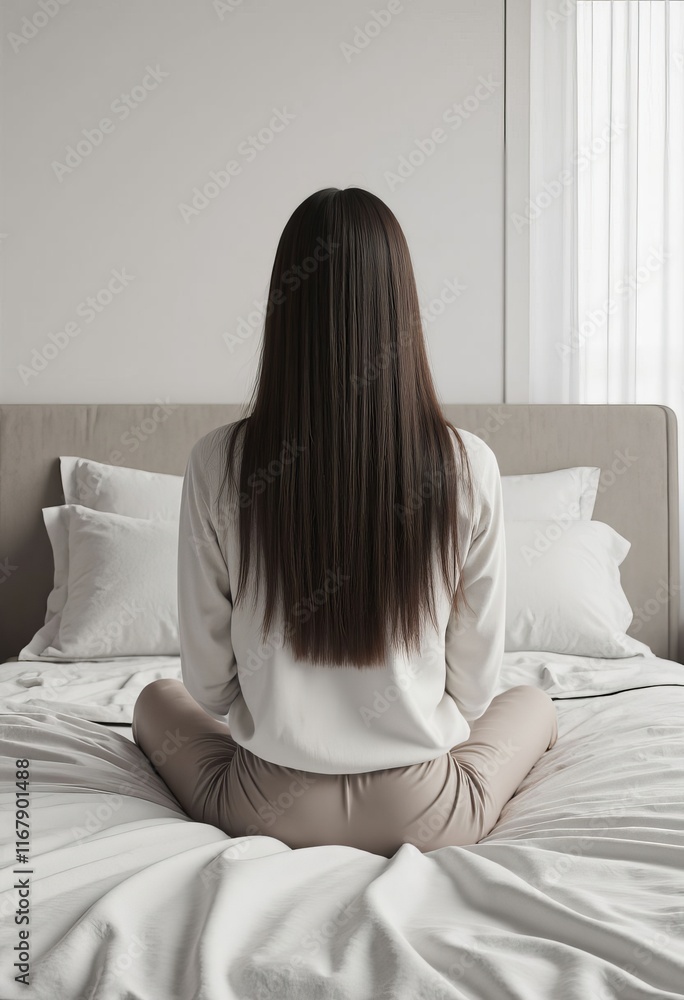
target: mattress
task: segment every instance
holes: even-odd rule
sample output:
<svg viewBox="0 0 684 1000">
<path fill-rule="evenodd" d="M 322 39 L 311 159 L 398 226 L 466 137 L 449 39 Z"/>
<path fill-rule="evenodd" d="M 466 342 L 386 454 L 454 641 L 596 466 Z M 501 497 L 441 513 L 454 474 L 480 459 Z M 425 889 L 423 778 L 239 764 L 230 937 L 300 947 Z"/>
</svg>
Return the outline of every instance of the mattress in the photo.
<svg viewBox="0 0 684 1000">
<path fill-rule="evenodd" d="M 499 690 L 521 683 L 536 683 L 556 699 L 560 739 L 531 770 L 487 837 L 473 846 L 444 848 L 425 854 L 407 843 L 390 859 L 342 846 L 293 850 L 270 836 L 231 838 L 214 827 L 188 820 L 130 739 L 130 716 L 137 692 L 155 676 L 179 676 L 178 658 L 149 658 L 93 664 L 5 663 L 0 672 L 2 799 L 3 817 L 13 815 L 15 760 L 30 759 L 30 849 L 27 863 L 17 862 L 14 825 L 2 825 L 1 938 L 5 960 L 0 965 L 0 997 L 224 1000 L 237 998 L 387 1000 L 537 1000 L 679 998 L 684 996 L 684 666 L 667 660 L 637 657 L 610 661 L 536 653 L 507 654 Z M 9 957 L 17 941 L 18 878 L 31 880 L 30 987 L 17 986 Z"/>
</svg>

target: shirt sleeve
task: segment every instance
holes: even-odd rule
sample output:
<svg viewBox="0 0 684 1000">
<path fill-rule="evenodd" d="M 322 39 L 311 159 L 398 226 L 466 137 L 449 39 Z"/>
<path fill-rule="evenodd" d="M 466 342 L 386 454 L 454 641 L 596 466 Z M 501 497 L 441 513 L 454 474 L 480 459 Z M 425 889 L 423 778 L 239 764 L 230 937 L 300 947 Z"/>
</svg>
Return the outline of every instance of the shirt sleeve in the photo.
<svg viewBox="0 0 684 1000">
<path fill-rule="evenodd" d="M 223 721 L 239 691 L 236 661 L 231 638 L 232 600 L 228 570 L 219 543 L 212 518 L 205 454 L 206 439 L 200 439 L 192 449 L 183 480 L 179 524 L 178 563 L 178 617 L 182 680 L 189 693 L 210 715 Z"/>
<path fill-rule="evenodd" d="M 502 489 L 498 463 L 487 443 L 482 442 L 482 460 L 473 471 L 476 499 L 475 510 L 477 519 L 462 571 L 465 595 L 472 611 L 463 606 L 457 616 L 452 612 L 447 626 L 445 647 L 446 667 L 446 691 L 453 698 L 466 721 L 472 722 L 485 712 L 498 685 L 503 658 L 505 641 L 506 560 Z"/>
</svg>

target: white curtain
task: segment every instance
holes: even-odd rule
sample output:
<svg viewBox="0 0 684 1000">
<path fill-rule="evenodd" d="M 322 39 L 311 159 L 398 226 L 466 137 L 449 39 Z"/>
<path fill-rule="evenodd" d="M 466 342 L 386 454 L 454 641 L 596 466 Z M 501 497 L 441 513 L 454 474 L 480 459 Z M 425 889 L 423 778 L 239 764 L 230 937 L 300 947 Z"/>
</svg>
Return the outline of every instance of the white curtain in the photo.
<svg viewBox="0 0 684 1000">
<path fill-rule="evenodd" d="M 657 403 L 669 405 L 677 413 L 679 428 L 680 504 L 684 506 L 684 0 L 531 0 L 530 71 L 530 197 L 526 222 L 530 228 L 530 402 Z"/>
</svg>

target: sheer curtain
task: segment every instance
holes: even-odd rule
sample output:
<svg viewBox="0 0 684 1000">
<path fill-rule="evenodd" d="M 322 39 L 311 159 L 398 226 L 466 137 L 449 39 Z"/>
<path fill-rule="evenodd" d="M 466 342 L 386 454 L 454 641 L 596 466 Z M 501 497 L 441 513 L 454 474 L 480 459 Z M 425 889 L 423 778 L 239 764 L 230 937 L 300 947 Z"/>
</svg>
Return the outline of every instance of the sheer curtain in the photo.
<svg viewBox="0 0 684 1000">
<path fill-rule="evenodd" d="M 684 509 L 684 0 L 531 0 L 530 105 L 530 402 L 663 403 L 677 412 L 679 427 L 680 504 Z"/>
</svg>

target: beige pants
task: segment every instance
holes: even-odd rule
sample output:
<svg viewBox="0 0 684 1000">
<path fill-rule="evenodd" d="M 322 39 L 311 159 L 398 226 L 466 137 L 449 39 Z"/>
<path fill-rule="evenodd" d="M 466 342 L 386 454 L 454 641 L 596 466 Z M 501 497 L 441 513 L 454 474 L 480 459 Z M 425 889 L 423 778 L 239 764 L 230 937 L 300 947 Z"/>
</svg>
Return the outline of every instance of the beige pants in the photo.
<svg viewBox="0 0 684 1000">
<path fill-rule="evenodd" d="M 472 723 L 470 737 L 447 753 L 428 762 L 349 775 L 329 775 L 287 768 L 262 760 L 233 741 L 228 727 L 207 715 L 178 680 L 161 679 L 144 688 L 135 704 L 132 736 L 191 819 L 213 825 L 233 837 L 267 835 L 295 848 L 332 844 L 351 846 L 390 858 L 405 841 L 426 852 L 441 847 L 475 844 L 492 830 L 506 804 L 539 758 L 556 742 L 558 732 L 555 706 L 548 694 L 532 686 L 518 685 L 495 697 L 482 717 Z"/>
</svg>

